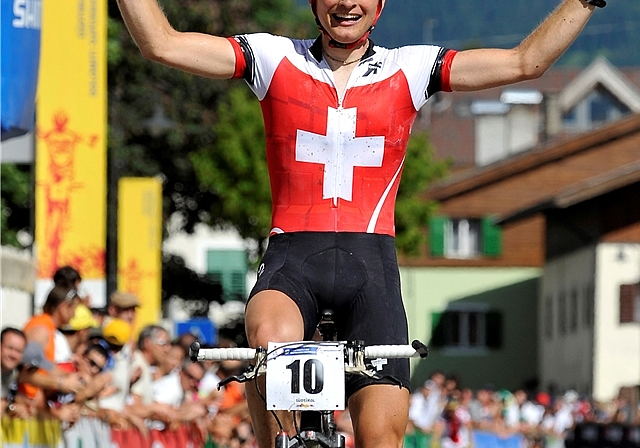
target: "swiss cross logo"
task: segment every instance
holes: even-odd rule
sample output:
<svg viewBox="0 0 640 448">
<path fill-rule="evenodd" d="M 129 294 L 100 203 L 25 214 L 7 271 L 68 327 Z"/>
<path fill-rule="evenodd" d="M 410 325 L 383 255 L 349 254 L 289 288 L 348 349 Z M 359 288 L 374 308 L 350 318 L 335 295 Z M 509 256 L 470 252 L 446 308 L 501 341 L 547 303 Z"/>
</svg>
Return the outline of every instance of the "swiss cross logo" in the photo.
<svg viewBox="0 0 640 448">
<path fill-rule="evenodd" d="M 296 148 L 296 161 L 324 164 L 323 199 L 332 199 L 336 206 L 338 198 L 352 202 L 354 167 L 382 167 L 384 151 L 384 136 L 356 137 L 357 108 L 343 109 L 334 109 L 329 106 L 327 121 L 327 135 L 322 135 L 300 130 L 297 131 Z"/>
</svg>

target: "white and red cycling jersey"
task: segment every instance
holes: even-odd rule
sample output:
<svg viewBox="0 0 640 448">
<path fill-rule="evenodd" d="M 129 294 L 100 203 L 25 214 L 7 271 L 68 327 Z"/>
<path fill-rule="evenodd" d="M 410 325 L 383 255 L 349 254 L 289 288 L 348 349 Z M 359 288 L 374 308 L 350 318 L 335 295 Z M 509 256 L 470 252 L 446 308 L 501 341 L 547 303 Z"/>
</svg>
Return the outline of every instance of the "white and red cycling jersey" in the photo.
<svg viewBox="0 0 640 448">
<path fill-rule="evenodd" d="M 266 153 L 272 192 L 272 233 L 304 231 L 331 232 L 361 232 L 394 235 L 394 207 L 411 127 L 419 110 L 435 92 L 449 90 L 450 65 L 456 52 L 436 46 L 408 46 L 392 50 L 372 45 L 352 73 L 343 96 L 338 95 L 331 69 L 323 59 L 320 40 L 298 40 L 267 34 L 250 34 L 230 38 L 236 54 L 236 77 L 243 77 L 261 102 L 266 132 Z"/>
</svg>

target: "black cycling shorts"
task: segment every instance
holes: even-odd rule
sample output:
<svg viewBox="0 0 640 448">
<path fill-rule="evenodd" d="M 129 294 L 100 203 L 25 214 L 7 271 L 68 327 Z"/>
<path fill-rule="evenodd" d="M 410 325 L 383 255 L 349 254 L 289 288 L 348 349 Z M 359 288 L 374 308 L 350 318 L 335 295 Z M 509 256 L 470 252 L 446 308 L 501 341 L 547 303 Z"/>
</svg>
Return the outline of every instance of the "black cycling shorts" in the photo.
<svg viewBox="0 0 640 448">
<path fill-rule="evenodd" d="M 296 302 L 303 317 L 305 328 L 304 340 L 312 340 L 322 310 L 331 308 L 337 331 L 337 339 L 343 341 L 364 341 L 365 345 L 392 344 L 408 344 L 407 320 L 401 296 L 400 279 L 395 248 L 395 239 L 388 235 L 360 233 L 316 232 L 294 232 L 271 236 L 268 247 L 258 270 L 258 278 L 248 300 L 260 291 L 275 290 L 282 292 Z M 409 359 L 389 359 L 379 374 L 389 377 L 379 381 L 356 375 L 347 378 L 347 397 L 368 384 L 399 384 L 410 390 Z"/>
</svg>

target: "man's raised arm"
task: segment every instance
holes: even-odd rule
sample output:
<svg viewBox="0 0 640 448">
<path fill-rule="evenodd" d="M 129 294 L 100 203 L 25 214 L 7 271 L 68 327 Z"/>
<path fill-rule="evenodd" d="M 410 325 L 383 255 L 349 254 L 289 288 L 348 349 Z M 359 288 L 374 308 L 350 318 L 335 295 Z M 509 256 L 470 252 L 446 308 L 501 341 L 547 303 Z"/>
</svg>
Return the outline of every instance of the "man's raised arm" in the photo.
<svg viewBox="0 0 640 448">
<path fill-rule="evenodd" d="M 565 0 L 519 45 L 512 49 L 478 49 L 463 51 L 457 54 L 453 60 L 451 68 L 451 86 L 454 91 L 473 91 L 510 84 L 525 80 L 538 78 L 558 60 L 579 34 L 590 18 L 595 8 L 588 0 Z M 597 0 L 592 0 L 591 3 L 601 3 Z"/>
<path fill-rule="evenodd" d="M 144 57 L 171 67 L 206 77 L 217 78 L 232 78 L 235 68 L 235 55 L 231 43 L 225 38 L 198 33 L 178 32 L 170 24 L 161 9 L 156 0 L 117 0 L 124 21 L 130 33 Z"/>
</svg>

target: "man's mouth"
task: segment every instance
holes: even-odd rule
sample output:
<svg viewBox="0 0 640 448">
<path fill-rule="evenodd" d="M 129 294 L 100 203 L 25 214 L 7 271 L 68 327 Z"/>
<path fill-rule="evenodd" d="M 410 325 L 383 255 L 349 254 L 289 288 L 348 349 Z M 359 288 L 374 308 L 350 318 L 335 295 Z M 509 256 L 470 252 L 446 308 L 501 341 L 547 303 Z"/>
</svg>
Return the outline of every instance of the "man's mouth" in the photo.
<svg viewBox="0 0 640 448">
<path fill-rule="evenodd" d="M 331 15 L 333 16 L 332 17 L 336 22 L 340 23 L 351 22 L 355 22 L 359 20 L 363 16 L 356 14 L 339 14 L 335 13 Z"/>
</svg>

